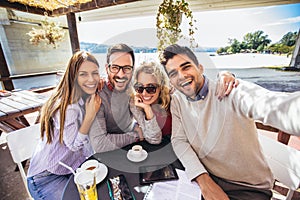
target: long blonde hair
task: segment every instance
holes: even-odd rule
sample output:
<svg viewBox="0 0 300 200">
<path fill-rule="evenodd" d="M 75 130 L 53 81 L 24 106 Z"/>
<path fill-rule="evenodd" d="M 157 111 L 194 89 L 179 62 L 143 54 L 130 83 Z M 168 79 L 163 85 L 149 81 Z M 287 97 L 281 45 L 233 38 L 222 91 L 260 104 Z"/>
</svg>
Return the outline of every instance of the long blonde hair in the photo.
<svg viewBox="0 0 300 200">
<path fill-rule="evenodd" d="M 161 66 L 158 63 L 154 62 L 148 62 L 150 63 L 143 62 L 140 66 L 136 68 L 133 77 L 133 82 L 132 87 L 137 83 L 137 79 L 140 73 L 143 72 L 147 74 L 151 74 L 152 75 L 157 79 L 160 90 L 160 95 L 159 93 L 158 101 L 162 108 L 166 109 L 164 110 L 169 110 L 170 102 L 170 87 L 169 80 L 165 72 Z M 133 91 L 134 93 L 134 89 L 132 88 L 131 87 L 132 96 L 131 94 L 132 98 L 134 96 Z"/>
<path fill-rule="evenodd" d="M 54 92 L 48 100 L 44 105 L 41 110 L 41 116 L 40 120 L 41 124 L 41 135 L 42 139 L 46 134 L 47 143 L 51 143 L 53 139 L 53 129 L 54 131 L 53 117 L 56 112 L 60 112 L 60 123 L 59 140 L 61 144 L 63 141 L 63 135 L 65 118 L 67 106 L 74 103 L 78 102 L 80 98 L 83 94 L 83 92 L 77 83 L 78 71 L 80 67 L 83 62 L 88 61 L 95 63 L 99 68 L 99 65 L 95 57 L 88 52 L 84 51 L 78 51 L 70 59 L 64 75 L 56 88 Z"/>
</svg>

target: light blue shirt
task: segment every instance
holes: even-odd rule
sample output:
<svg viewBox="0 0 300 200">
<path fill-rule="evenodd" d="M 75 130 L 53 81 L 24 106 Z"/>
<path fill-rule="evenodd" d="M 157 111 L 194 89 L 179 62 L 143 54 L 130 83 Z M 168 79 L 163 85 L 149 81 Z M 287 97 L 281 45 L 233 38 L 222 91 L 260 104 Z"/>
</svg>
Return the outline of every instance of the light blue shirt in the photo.
<svg viewBox="0 0 300 200">
<path fill-rule="evenodd" d="M 208 85 L 208 80 L 203 74 L 204 82 L 204 83 L 198 94 L 196 95 L 195 99 L 193 99 L 189 97 L 187 97 L 187 100 L 190 101 L 196 101 L 203 100 L 205 99 L 207 95 L 209 90 Z"/>
</svg>

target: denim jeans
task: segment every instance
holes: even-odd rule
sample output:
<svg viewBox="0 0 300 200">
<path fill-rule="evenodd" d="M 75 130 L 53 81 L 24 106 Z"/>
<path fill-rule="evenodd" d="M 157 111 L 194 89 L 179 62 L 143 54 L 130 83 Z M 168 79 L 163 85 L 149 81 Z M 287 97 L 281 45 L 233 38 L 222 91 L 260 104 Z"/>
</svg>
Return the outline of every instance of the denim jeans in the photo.
<svg viewBox="0 0 300 200">
<path fill-rule="evenodd" d="M 44 171 L 34 176 L 27 178 L 27 182 L 29 191 L 34 200 L 60 200 L 65 186 L 71 174 L 67 175 L 59 175 L 53 174 L 47 171 Z"/>
</svg>

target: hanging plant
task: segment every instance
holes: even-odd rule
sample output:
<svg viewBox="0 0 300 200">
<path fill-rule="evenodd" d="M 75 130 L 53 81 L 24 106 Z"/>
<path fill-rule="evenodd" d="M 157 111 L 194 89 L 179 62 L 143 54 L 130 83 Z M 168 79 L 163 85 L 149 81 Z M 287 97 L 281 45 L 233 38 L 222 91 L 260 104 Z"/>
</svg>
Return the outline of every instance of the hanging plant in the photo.
<svg viewBox="0 0 300 200">
<path fill-rule="evenodd" d="M 35 45 L 39 45 L 41 42 L 45 42 L 48 45 L 53 45 L 54 48 L 58 47 L 57 46 L 57 42 L 62 41 L 64 37 L 65 33 L 65 31 L 59 25 L 59 23 L 49 21 L 48 18 L 48 16 L 46 15 L 44 20 L 41 21 L 41 24 L 42 28 L 40 29 L 31 28 L 33 29 L 26 34 L 29 35 L 31 37 L 29 41 L 33 44 Z"/>
<path fill-rule="evenodd" d="M 190 47 L 195 47 L 195 40 L 193 36 L 195 32 L 196 28 L 193 23 L 196 22 L 193 18 L 193 14 L 189 7 L 189 4 L 184 0 L 163 0 L 158 9 L 156 19 L 156 23 L 158 43 L 158 52 L 161 52 L 169 45 L 177 43 L 179 39 L 183 37 L 181 28 L 180 27 L 182 20 L 183 14 L 187 18 L 189 25 L 188 31 L 189 37 Z"/>
</svg>

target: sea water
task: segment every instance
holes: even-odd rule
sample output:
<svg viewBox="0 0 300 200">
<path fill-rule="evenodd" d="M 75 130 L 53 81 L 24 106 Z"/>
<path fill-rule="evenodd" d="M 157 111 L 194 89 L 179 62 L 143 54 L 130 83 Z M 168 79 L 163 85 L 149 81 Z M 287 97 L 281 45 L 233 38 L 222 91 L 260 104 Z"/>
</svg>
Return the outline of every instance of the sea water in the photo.
<svg viewBox="0 0 300 200">
<path fill-rule="evenodd" d="M 252 82 L 274 91 L 283 91 L 287 92 L 300 91 L 300 72 L 290 72 L 267 68 L 262 66 L 288 66 L 291 59 L 284 56 L 279 56 L 259 54 L 241 54 L 221 56 L 209 56 L 211 55 L 216 55 L 212 53 L 196 53 L 199 61 L 204 67 L 204 74 L 211 79 L 216 79 L 218 71 L 225 70 L 232 72 L 238 78 Z M 16 89 L 29 89 L 52 86 L 57 84 L 61 76 L 51 75 L 26 78 L 14 80 L 14 85 Z M 136 67 L 144 61 L 148 62 L 150 61 L 154 61 L 158 62 L 157 54 L 153 53 L 136 53 Z M 106 60 L 106 54 L 94 54 L 98 61 L 100 66 L 100 72 L 101 76 L 106 76 L 105 66 Z"/>
</svg>

